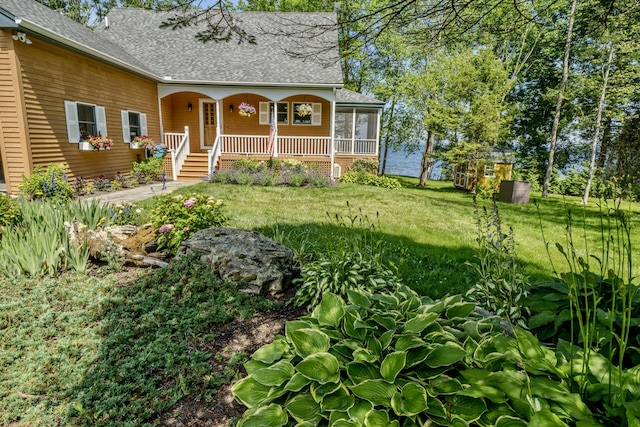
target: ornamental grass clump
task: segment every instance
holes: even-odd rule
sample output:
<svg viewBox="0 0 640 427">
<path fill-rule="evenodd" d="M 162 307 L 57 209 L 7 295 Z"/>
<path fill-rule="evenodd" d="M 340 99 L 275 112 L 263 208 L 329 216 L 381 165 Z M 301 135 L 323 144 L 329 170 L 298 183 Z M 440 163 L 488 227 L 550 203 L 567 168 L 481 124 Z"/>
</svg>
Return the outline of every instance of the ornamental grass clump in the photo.
<svg viewBox="0 0 640 427">
<path fill-rule="evenodd" d="M 206 196 L 193 193 L 188 195 L 178 195 L 164 194 L 156 197 L 157 203 L 151 213 L 151 220 L 157 231 L 159 248 L 175 253 L 182 242 L 197 231 L 212 227 L 220 227 L 228 221 L 223 212 L 223 200 L 210 196 Z"/>
</svg>

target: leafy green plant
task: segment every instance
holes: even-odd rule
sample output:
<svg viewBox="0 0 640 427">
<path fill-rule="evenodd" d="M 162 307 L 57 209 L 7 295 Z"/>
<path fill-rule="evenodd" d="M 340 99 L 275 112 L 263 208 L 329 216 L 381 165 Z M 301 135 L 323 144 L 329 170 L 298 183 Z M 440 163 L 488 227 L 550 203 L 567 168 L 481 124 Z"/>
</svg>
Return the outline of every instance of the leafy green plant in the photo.
<svg viewBox="0 0 640 427">
<path fill-rule="evenodd" d="M 555 247 L 563 256 L 569 271 L 557 275 L 558 279 L 533 285 L 531 296 L 525 301 L 535 314 L 529 321 L 529 326 L 542 339 L 550 341 L 562 351 L 564 357 L 573 359 L 569 373 L 571 384 L 585 400 L 591 401 L 598 418 L 609 425 L 637 425 L 640 415 L 640 408 L 636 407 L 638 398 L 640 373 L 640 317 L 638 285 L 633 282 L 633 276 L 630 215 L 620 210 L 619 201 L 611 207 L 602 201 L 600 220 L 601 239 L 598 253 L 589 252 L 587 240 L 583 242 L 585 250 L 580 250 L 573 231 L 577 221 L 571 209 L 567 210 L 566 244 L 555 243 Z M 583 218 L 580 226 L 587 228 L 586 222 Z M 548 251 L 551 243 L 544 239 Z"/>
<path fill-rule="evenodd" d="M 128 202 L 118 202 L 116 203 L 110 203 L 108 207 L 109 211 L 110 221 L 111 224 L 123 225 L 130 224 L 138 224 L 140 220 L 143 210 L 132 203 Z"/>
<path fill-rule="evenodd" d="M 563 426 L 579 420 L 584 425 L 599 426 L 586 404 L 563 383 L 569 365 L 540 343 L 528 332 L 519 328 L 513 330 L 514 338 L 503 335 L 499 317 L 484 318 L 474 312 L 475 304 L 463 301 L 460 295 L 434 301 L 417 295 L 404 286 L 392 294 L 383 294 L 348 290 L 348 302 L 329 292 L 310 315 L 286 324 L 285 335 L 257 350 L 245 365 L 248 376 L 234 384 L 232 390 L 236 399 L 248 408 L 238 426 L 268 425 L 273 426 L 307 425 L 312 426 L 521 426 L 532 425 Z"/>
<path fill-rule="evenodd" d="M 366 259 L 361 253 L 350 253 L 346 252 L 339 256 L 326 257 L 316 261 L 312 261 L 303 265 L 301 272 L 302 277 L 295 281 L 301 285 L 296 292 L 293 303 L 296 307 L 306 305 L 310 310 L 317 306 L 325 293 L 330 292 L 346 298 L 348 290 L 366 290 L 372 292 L 391 293 L 397 289 L 400 284 L 399 280 L 391 270 L 370 259 Z"/>
<path fill-rule="evenodd" d="M 180 243 L 196 232 L 206 228 L 222 226 L 228 221 L 222 210 L 223 203 L 221 199 L 216 200 L 212 195 L 208 197 L 200 194 L 176 195 L 165 194 L 156 197 L 157 203 L 151 212 L 151 221 L 157 229 L 159 247 L 174 253 L 179 248 Z"/>
<path fill-rule="evenodd" d="M 511 227 L 506 231 L 502 223 L 497 205 L 494 200 L 489 211 L 485 206 L 481 207 L 474 200 L 475 210 L 474 214 L 477 226 L 477 234 L 476 263 L 468 263 L 477 273 L 478 282 L 467 292 L 467 297 L 498 316 L 506 318 L 512 323 L 525 326 L 528 310 L 523 301 L 528 294 L 529 283 L 527 278 L 523 273 L 517 261 L 513 231 Z"/>
<path fill-rule="evenodd" d="M 118 292 L 105 304 L 99 318 L 102 335 L 91 367 L 69 393 L 75 402 L 65 425 L 107 426 L 120 425 L 146 425 L 186 394 L 199 399 L 205 399 L 215 393 L 219 386 L 238 376 L 238 368 L 245 356 L 239 353 L 231 357 L 224 372 L 213 375 L 211 365 L 218 357 L 204 350 L 201 343 L 214 340 L 211 331 L 218 323 L 229 322 L 238 317 L 249 317 L 258 311 L 271 309 L 277 305 L 261 297 L 244 294 L 233 285 L 224 282 L 195 256 L 186 256 L 174 261 L 168 266 L 143 277 L 126 287 L 118 287 Z"/>
<path fill-rule="evenodd" d="M 19 218 L 20 211 L 18 203 L 16 203 L 16 200 L 4 194 L 0 194 L 0 228 L 10 226 L 20 219 Z"/>
<path fill-rule="evenodd" d="M 148 158 L 132 164 L 132 175 L 139 177 L 144 177 L 145 182 L 155 181 L 159 179 L 162 173 L 163 169 L 163 158 L 153 157 Z"/>
<path fill-rule="evenodd" d="M 347 172 L 352 172 L 356 173 L 365 172 L 370 174 L 377 175 L 379 169 L 379 165 L 378 161 L 374 159 L 370 159 L 358 158 L 350 165 Z"/>
<path fill-rule="evenodd" d="M 109 180 L 103 175 L 101 173 L 94 181 L 94 186 L 96 190 L 101 191 L 109 191 L 111 188 L 111 184 Z"/>
<path fill-rule="evenodd" d="M 344 183 L 364 185 L 368 185 L 393 189 L 401 188 L 401 184 L 397 179 L 385 176 L 379 176 L 363 171 L 357 172 L 347 172 L 340 177 L 340 182 Z"/>
<path fill-rule="evenodd" d="M 317 167 L 307 165 L 299 161 L 291 160 L 270 160 L 266 162 L 253 159 L 242 159 L 233 163 L 231 169 L 215 171 L 210 177 L 210 182 L 246 185 L 270 186 L 313 187 L 326 187 L 331 185 L 330 178 Z"/>
<path fill-rule="evenodd" d="M 61 201 L 67 201 L 72 199 L 74 195 L 74 190 L 72 185 L 67 180 L 66 173 L 67 165 L 59 164 L 50 164 L 45 168 L 39 165 L 34 167 L 32 172 L 29 176 L 22 174 L 22 182 L 19 186 L 20 192 L 31 199 L 55 199 Z"/>
<path fill-rule="evenodd" d="M 85 242 L 71 242 L 68 228 L 73 222 L 92 230 L 107 223 L 110 218 L 108 208 L 95 199 L 89 202 L 80 201 L 55 203 L 34 201 L 23 201 L 20 205 L 20 220 L 4 233 L 0 242 L 0 255 L 6 261 L 0 264 L 0 273 L 7 277 L 27 276 L 36 277 L 44 275 L 53 276 L 64 270 L 70 269 L 77 272 L 86 272 L 89 253 Z"/>
</svg>

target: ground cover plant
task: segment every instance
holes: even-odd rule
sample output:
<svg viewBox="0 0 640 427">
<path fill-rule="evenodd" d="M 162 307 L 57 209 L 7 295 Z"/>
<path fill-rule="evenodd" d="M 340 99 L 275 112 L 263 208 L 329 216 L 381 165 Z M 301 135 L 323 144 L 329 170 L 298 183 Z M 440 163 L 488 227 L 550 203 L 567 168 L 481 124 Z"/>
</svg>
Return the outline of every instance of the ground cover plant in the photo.
<svg viewBox="0 0 640 427">
<path fill-rule="evenodd" d="M 111 425 L 178 424 L 201 426 L 221 418 L 201 417 L 219 415 L 222 407 L 232 406 L 223 425 L 232 425 L 229 417 L 238 416 L 237 406 L 221 397 L 229 382 L 245 375 L 240 366 L 256 349 L 248 345 L 233 349 L 246 354 L 222 355 L 221 345 L 232 342 L 240 329 L 257 339 L 266 335 L 248 319 L 260 308 L 275 309 L 233 293 L 216 305 L 230 309 L 233 318 L 220 315 L 221 323 L 210 321 L 211 307 L 201 305 L 200 295 L 215 286 L 207 301 L 227 292 L 212 279 L 198 286 L 189 279 L 200 267 L 190 265 L 181 270 L 160 270 L 139 281 L 119 273 L 102 277 L 66 274 L 34 281 L 20 276 L 0 283 L 0 424 L 63 425 Z M 464 293 L 476 281 L 478 273 L 464 262 L 473 261 L 478 243 L 471 196 L 450 189 L 450 184 L 431 183 L 428 189 L 413 188 L 414 181 L 403 179 L 403 188 L 393 192 L 383 188 L 347 185 L 322 189 L 270 187 L 261 188 L 204 183 L 171 194 L 183 194 L 183 204 L 191 192 L 224 200 L 230 226 L 258 230 L 290 246 L 302 264 L 345 250 L 362 251 L 364 261 L 378 258 L 397 278 L 418 292 L 419 305 L 404 305 L 397 325 L 405 324 L 422 313 L 422 305 L 440 304 L 467 309 L 474 305 L 447 294 Z M 343 410 L 350 416 L 391 417 L 417 417 L 396 414 L 414 411 L 402 400 L 402 392 L 428 390 L 428 398 L 444 402 L 445 414 L 457 422 L 488 422 L 488 416 L 504 417 L 500 425 L 522 425 L 524 420 L 542 425 L 540 419 L 574 425 L 580 416 L 584 425 L 621 425 L 637 416 L 638 368 L 614 363 L 592 353 L 589 360 L 571 357 L 583 349 L 541 344 L 532 335 L 513 328 L 515 338 L 506 336 L 498 319 L 445 309 L 427 328 L 436 328 L 438 333 L 423 337 L 416 349 L 444 345 L 465 350 L 464 358 L 439 368 L 449 378 L 434 391 L 419 384 L 394 389 L 401 395 L 371 412 L 366 402 L 358 402 L 358 410 Z M 512 226 L 519 257 L 534 283 L 553 274 L 538 227 L 542 221 L 550 248 L 566 236 L 566 204 L 573 200 L 552 199 L 540 202 L 541 218 L 535 216 L 536 206 L 499 205 L 502 223 Z M 616 219 L 616 210 L 603 217 L 596 208 L 588 207 L 580 211 L 586 225 L 580 234 L 590 247 L 602 239 L 598 224 L 605 218 Z M 137 222 L 147 222 L 157 198 L 141 203 Z M 598 319 L 622 319 L 603 306 Z M 356 345 L 369 350 L 378 346 L 372 338 Z M 637 205 L 631 205 L 630 226 L 637 225 Z M 382 325 L 357 322 L 369 334 Z M 366 305 L 348 294 L 342 299 L 350 305 Z M 329 326 L 321 327 L 331 340 L 339 339 Z M 395 330 L 393 346 L 409 330 Z M 359 364 L 371 356 L 367 351 L 357 351 Z M 287 311 L 283 318 L 297 321 L 300 314 Z M 454 393 L 448 387 L 469 389 L 465 396 Z M 637 233 L 629 233 L 630 247 L 637 244 Z M 411 374 L 411 368 L 402 368 L 396 379 Z M 554 261 L 565 258 L 560 252 L 551 250 Z M 633 354 L 635 343 L 628 341 L 626 354 Z M 612 342 L 626 335 L 616 328 Z M 619 292 L 614 299 L 618 309 L 623 308 Z M 292 335 L 273 327 L 272 334 Z M 477 345 L 471 361 L 466 353 Z M 480 409 L 485 408 L 482 416 L 472 421 Z M 378 308 L 392 303 L 383 298 Z M 372 399 L 358 391 L 360 400 Z M 371 307 L 349 309 L 367 312 Z M 471 410 L 462 414 L 450 408 Z M 352 384 L 342 383 L 350 393 Z M 384 365 L 390 367 L 395 355 Z M 386 357 L 370 363 L 383 363 Z"/>
</svg>

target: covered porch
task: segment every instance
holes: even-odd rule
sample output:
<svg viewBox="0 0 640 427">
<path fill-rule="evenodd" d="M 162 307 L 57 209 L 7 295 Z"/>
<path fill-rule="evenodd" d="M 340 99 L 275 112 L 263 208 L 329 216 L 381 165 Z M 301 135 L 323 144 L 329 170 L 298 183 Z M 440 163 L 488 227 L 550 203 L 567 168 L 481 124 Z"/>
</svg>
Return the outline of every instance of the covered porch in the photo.
<svg viewBox="0 0 640 427">
<path fill-rule="evenodd" d="M 295 159 L 308 164 L 315 164 L 333 178 L 337 178 L 358 158 L 378 158 L 381 104 L 341 103 L 333 90 L 311 90 L 293 93 L 292 89 L 265 89 L 248 92 L 222 93 L 220 88 L 208 91 L 202 89 L 177 91 L 172 86 L 173 92 L 161 97 L 162 141 L 167 148 L 166 168 L 169 176 L 176 180 L 199 180 L 218 169 L 227 169 L 237 160 L 249 157 L 264 161 L 272 158 Z"/>
</svg>

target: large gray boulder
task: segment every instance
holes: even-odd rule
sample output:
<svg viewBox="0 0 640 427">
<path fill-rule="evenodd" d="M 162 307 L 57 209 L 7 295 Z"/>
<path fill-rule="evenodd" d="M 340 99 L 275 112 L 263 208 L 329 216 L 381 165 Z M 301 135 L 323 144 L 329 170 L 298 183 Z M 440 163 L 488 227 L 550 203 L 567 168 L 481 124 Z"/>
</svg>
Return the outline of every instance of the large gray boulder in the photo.
<svg viewBox="0 0 640 427">
<path fill-rule="evenodd" d="M 277 293 L 282 291 L 290 285 L 293 274 L 293 252 L 284 246 L 256 232 L 230 228 L 209 228 L 195 233 L 181 244 L 176 257 L 193 254 L 200 255 L 200 259 L 222 278 L 239 282 L 244 282 L 249 285 L 245 292 L 257 294 Z"/>
</svg>

